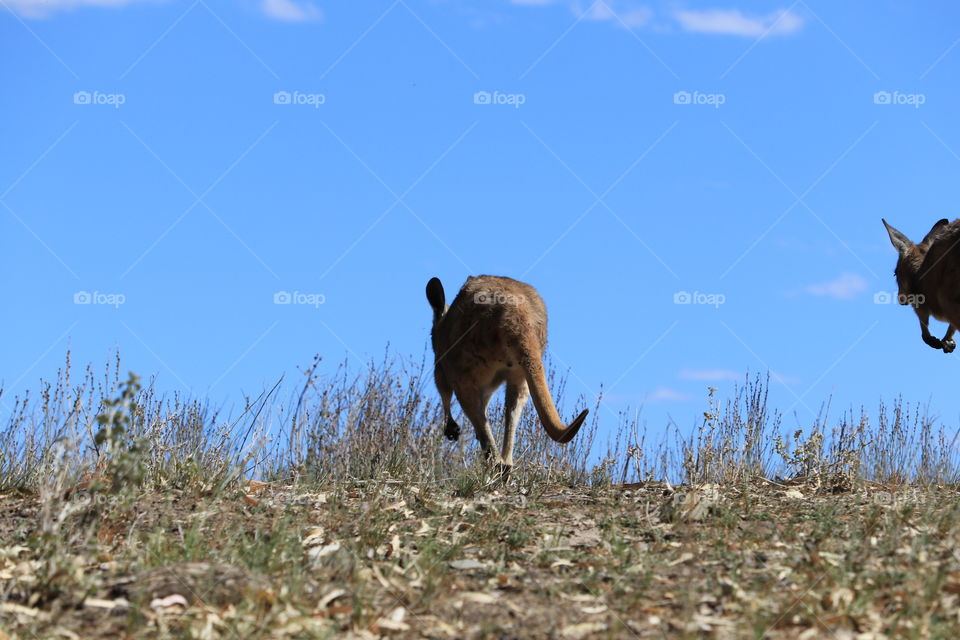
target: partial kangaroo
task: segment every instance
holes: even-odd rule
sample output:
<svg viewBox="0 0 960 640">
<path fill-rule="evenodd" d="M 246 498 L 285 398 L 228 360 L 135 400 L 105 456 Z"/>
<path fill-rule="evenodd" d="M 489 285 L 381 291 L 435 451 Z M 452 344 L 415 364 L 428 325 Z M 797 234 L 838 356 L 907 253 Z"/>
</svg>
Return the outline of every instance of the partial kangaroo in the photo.
<svg viewBox="0 0 960 640">
<path fill-rule="evenodd" d="M 919 244 L 913 244 L 906 236 L 883 220 L 890 239 L 899 256 L 894 274 L 898 283 L 898 300 L 901 305 L 913 305 L 920 322 L 923 341 L 931 347 L 949 353 L 956 348 L 953 336 L 960 323 L 960 233 L 960 219 L 951 222 L 941 218 Z M 928 325 L 930 316 L 949 324 L 944 338 L 938 339 L 930 333 Z"/>
<path fill-rule="evenodd" d="M 443 287 L 439 278 L 431 278 L 426 287 L 426 295 L 433 312 L 432 343 L 435 355 L 435 382 L 443 404 L 446 438 L 456 441 L 461 429 L 451 416 L 451 399 L 454 392 L 464 412 L 473 425 L 480 445 L 488 461 L 498 463 L 505 473 L 512 467 L 515 432 L 522 409 L 531 393 L 538 416 L 548 435 L 556 442 L 567 443 L 576 435 L 589 411 L 585 410 L 568 426 L 563 424 L 549 392 L 542 360 L 547 338 L 547 317 L 544 303 L 535 289 L 527 284 L 505 277 L 480 276 L 468 278 L 451 305 L 447 306 Z M 499 456 L 494 452 L 495 441 L 486 413 L 491 396 L 503 383 L 507 383 L 502 451 Z"/>
</svg>

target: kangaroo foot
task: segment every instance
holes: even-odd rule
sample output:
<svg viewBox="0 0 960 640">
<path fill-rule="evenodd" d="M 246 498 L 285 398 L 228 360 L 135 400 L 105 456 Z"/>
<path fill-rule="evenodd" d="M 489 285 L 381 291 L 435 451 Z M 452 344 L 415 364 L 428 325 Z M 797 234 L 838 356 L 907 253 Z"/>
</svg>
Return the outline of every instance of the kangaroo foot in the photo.
<svg viewBox="0 0 960 640">
<path fill-rule="evenodd" d="M 449 418 L 444 430 L 444 434 L 448 440 L 453 441 L 457 441 L 459 437 L 460 433 L 460 428 L 458 424 L 451 418 Z"/>
</svg>

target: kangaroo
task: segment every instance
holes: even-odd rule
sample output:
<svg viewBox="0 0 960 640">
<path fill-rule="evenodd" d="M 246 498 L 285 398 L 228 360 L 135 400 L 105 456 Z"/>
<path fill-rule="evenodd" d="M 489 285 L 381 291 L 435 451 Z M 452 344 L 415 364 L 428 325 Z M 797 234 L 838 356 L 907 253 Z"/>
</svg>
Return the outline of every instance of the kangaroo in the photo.
<svg viewBox="0 0 960 640">
<path fill-rule="evenodd" d="M 445 423 L 444 435 L 451 441 L 459 439 L 460 427 L 451 416 L 451 400 L 454 393 L 475 430 L 476 436 L 487 460 L 497 464 L 505 474 L 512 468 L 515 431 L 521 412 L 531 393 L 538 416 L 549 437 L 560 443 L 569 442 L 579 431 L 588 413 L 586 409 L 567 426 L 563 424 L 549 392 L 542 360 L 547 340 L 547 317 L 545 305 L 536 290 L 529 285 L 506 277 L 479 276 L 468 278 L 451 305 L 447 306 L 442 282 L 434 276 L 426 285 L 426 297 L 433 311 L 432 341 L 435 357 L 435 382 L 442 401 Z M 491 396 L 504 382 L 506 386 L 504 430 L 501 455 L 497 455 L 493 449 L 496 445 L 486 413 Z"/>
<path fill-rule="evenodd" d="M 948 353 L 953 352 L 956 346 L 953 336 L 960 323 L 960 247 L 960 219 L 951 222 L 946 219 L 939 220 L 919 244 L 914 244 L 906 236 L 882 219 L 893 245 L 900 255 L 894 272 L 898 285 L 898 300 L 901 305 L 912 305 L 919 319 L 923 341 L 932 348 Z M 944 338 L 938 339 L 930 333 L 928 325 L 930 316 L 949 324 Z"/>
</svg>

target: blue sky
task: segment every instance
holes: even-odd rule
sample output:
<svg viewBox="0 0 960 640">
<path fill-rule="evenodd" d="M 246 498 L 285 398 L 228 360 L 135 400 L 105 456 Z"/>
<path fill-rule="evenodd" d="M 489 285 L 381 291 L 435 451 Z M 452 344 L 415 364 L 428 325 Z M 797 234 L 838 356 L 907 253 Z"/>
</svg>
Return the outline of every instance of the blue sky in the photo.
<svg viewBox="0 0 960 640">
<path fill-rule="evenodd" d="M 422 289 L 431 275 L 441 277 L 450 297 L 470 274 L 509 275 L 537 286 L 550 311 L 550 352 L 560 369 L 570 369 L 570 393 L 607 392 L 600 427 L 613 429 L 619 409 L 638 409 L 654 434 L 672 420 L 687 430 L 701 418 L 708 384 L 727 395 L 747 371 L 775 374 L 770 397 L 792 425 L 806 426 L 832 393 L 834 412 L 902 395 L 956 425 L 958 358 L 924 346 L 912 310 L 874 301 L 877 293 L 894 291 L 894 255 L 880 218 L 918 240 L 939 217 L 956 218 L 960 168 L 960 8 L 954 2 L 604 2 L 457 0 L 335 3 L 282 0 L 1 0 L 0 5 L 4 151 L 0 156 L 0 264 L 5 307 L 1 372 L 5 402 L 55 373 L 70 345 L 75 363 L 102 363 L 119 347 L 126 368 L 151 376 L 162 391 L 184 390 L 234 405 L 320 354 L 331 368 L 346 356 L 357 363 L 391 350 L 418 359 L 427 349 L 430 314 Z M 292 304 L 274 304 L 279 292 L 291 293 Z"/>
</svg>

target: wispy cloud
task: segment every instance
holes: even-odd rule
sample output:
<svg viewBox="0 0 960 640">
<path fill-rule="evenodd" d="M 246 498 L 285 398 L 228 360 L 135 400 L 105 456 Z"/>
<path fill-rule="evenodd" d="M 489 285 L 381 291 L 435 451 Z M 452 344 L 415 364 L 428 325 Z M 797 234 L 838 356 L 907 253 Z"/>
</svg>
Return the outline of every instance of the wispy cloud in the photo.
<svg viewBox="0 0 960 640">
<path fill-rule="evenodd" d="M 620 26 L 639 27 L 646 25 L 652 20 L 654 13 L 650 8 L 643 6 L 621 6 L 612 2 L 598 1 L 581 10 L 579 2 L 572 3 L 573 12 L 579 15 L 583 14 L 583 19 L 596 22 L 609 21 Z"/>
<path fill-rule="evenodd" d="M 24 18 L 33 19 L 47 18 L 58 12 L 94 7 L 119 8 L 135 4 L 160 3 L 166 0 L 3 0 L 3 4 Z M 322 19 L 323 15 L 320 9 L 311 3 L 300 0 L 259 0 L 258 10 L 268 18 L 281 21 L 298 22 Z"/>
<path fill-rule="evenodd" d="M 648 395 L 646 399 L 650 402 L 685 401 L 692 400 L 694 396 L 677 390 L 665 387 L 659 387 Z"/>
<path fill-rule="evenodd" d="M 23 17 L 33 19 L 46 18 L 59 11 L 72 10 L 87 7 L 100 7 L 117 8 L 136 3 L 144 3 L 145 0 L 3 0 L 6 6 Z"/>
<path fill-rule="evenodd" d="M 737 9 L 709 9 L 705 10 L 678 10 L 671 12 L 663 12 L 658 21 L 660 30 L 666 32 L 673 31 L 672 22 L 679 23 L 680 29 L 687 32 L 729 35 L 758 38 L 767 36 L 784 35 L 796 32 L 804 26 L 805 21 L 803 17 L 787 9 L 781 9 L 765 15 L 748 15 Z M 578 18 L 585 21 L 606 22 L 620 26 L 639 27 L 650 25 L 655 17 L 655 12 L 650 6 L 629 0 L 508 0 L 515 5 L 541 7 L 557 5 L 567 7 Z"/>
<path fill-rule="evenodd" d="M 742 374 L 736 371 L 724 369 L 684 369 L 679 372 L 680 379 L 699 381 L 727 381 L 738 380 L 742 378 Z"/>
<path fill-rule="evenodd" d="M 791 11 L 781 9 L 765 16 L 747 16 L 738 9 L 713 9 L 700 11 L 694 10 L 678 10 L 674 15 L 683 30 L 690 32 L 755 37 L 791 34 L 804 26 L 804 19 Z"/>
<path fill-rule="evenodd" d="M 743 381 L 747 378 L 752 378 L 753 374 L 749 370 L 744 372 L 726 369 L 684 369 L 679 372 L 678 376 L 680 379 L 703 382 L 734 382 Z M 784 375 L 774 371 L 768 371 L 772 380 L 781 382 L 785 384 L 798 384 L 801 380 L 793 376 Z"/>
<path fill-rule="evenodd" d="M 818 296 L 826 296 L 838 299 L 851 299 L 857 294 L 867 289 L 868 283 L 864 278 L 857 274 L 853 273 L 843 273 L 834 280 L 822 283 L 808 285 L 803 289 L 808 293 Z"/>
<path fill-rule="evenodd" d="M 308 2 L 298 2 L 294 0 L 262 0 L 260 6 L 262 13 L 268 17 L 277 20 L 292 22 L 314 21 L 322 19 L 323 15 L 320 9 Z"/>
<path fill-rule="evenodd" d="M 620 26 L 633 27 L 639 27 L 647 25 L 654 17 L 654 11 L 647 6 L 636 3 L 619 0 L 568 0 L 564 2 L 557 2 L 553 0 L 510 0 L 511 4 L 525 6 L 545 6 L 557 4 L 567 6 L 574 16 L 584 21 L 607 22 Z"/>
</svg>

